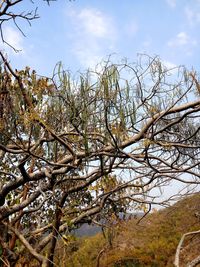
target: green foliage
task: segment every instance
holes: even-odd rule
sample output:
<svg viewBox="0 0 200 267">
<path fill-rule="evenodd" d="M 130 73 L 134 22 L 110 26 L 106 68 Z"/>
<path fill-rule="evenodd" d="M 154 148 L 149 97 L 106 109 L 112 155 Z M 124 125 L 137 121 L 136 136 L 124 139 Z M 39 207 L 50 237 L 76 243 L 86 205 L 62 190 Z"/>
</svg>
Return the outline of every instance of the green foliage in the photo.
<svg viewBox="0 0 200 267">
<path fill-rule="evenodd" d="M 67 267 L 83 267 L 81 266 L 93 267 L 96 265 L 96 261 L 98 256 L 98 254 L 105 244 L 105 240 L 103 239 L 101 234 L 94 235 L 96 236 L 85 238 L 80 238 L 73 242 L 73 241 L 69 244 L 65 244 L 65 246 L 62 246 L 63 241 L 61 239 L 59 242 L 58 247 L 56 251 L 56 257 L 58 261 L 56 266 L 61 266 L 63 265 L 58 265 L 60 264 L 60 260 L 62 257 L 62 261 L 66 264 L 63 266 Z"/>
</svg>

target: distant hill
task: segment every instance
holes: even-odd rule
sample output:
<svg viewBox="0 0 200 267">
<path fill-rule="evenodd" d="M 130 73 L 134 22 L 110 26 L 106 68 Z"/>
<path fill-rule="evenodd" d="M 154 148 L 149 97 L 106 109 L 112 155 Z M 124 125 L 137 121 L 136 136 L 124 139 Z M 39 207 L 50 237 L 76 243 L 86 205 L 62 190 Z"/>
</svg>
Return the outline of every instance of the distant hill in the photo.
<svg viewBox="0 0 200 267">
<path fill-rule="evenodd" d="M 155 211 L 147 216 L 138 224 L 138 219 L 132 218 L 126 221 L 121 221 L 111 229 L 105 233 L 105 237 L 100 233 L 90 237 L 86 237 L 78 238 L 67 247 L 65 246 L 66 267 L 96 267 L 99 260 L 99 267 L 172 267 L 177 246 L 183 234 L 189 231 L 200 230 L 200 194 L 196 194 L 178 202 L 172 206 L 159 211 Z M 180 257 L 180 267 L 186 267 L 188 262 L 192 261 L 196 257 L 200 255 L 200 233 L 199 235 L 189 236 L 184 242 Z M 61 246 L 58 253 L 62 253 Z"/>
<path fill-rule="evenodd" d="M 73 231 L 73 234 L 78 237 L 87 237 L 92 236 L 98 233 L 102 232 L 102 227 L 94 224 L 88 224 L 86 223 L 82 225 L 77 229 Z M 143 215 L 144 214 L 140 212 L 137 212 L 133 213 L 121 213 L 118 215 L 120 219 L 124 220 L 125 221 L 129 220 L 131 218 L 141 218 Z M 105 221 L 104 222 L 105 224 Z"/>
<path fill-rule="evenodd" d="M 101 227 L 93 224 L 89 224 L 85 223 L 86 224 L 81 225 L 81 227 L 75 230 L 73 230 L 73 234 L 78 237 L 86 237 L 93 236 L 98 233 L 101 232 Z"/>
</svg>

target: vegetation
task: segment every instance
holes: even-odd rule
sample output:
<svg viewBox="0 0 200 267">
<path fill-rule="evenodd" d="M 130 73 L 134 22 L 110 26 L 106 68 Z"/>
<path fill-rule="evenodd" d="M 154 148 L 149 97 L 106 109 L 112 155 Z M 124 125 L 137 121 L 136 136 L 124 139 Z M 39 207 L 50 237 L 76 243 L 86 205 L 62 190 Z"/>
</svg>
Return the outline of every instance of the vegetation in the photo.
<svg viewBox="0 0 200 267">
<path fill-rule="evenodd" d="M 157 266 L 161 267 L 163 266 L 172 267 L 177 246 L 182 235 L 187 232 L 198 230 L 200 226 L 200 218 L 199 214 L 200 202 L 200 194 L 196 194 L 191 197 L 186 198 L 171 207 L 156 211 L 150 214 L 138 223 L 138 219 L 131 218 L 129 221 L 119 221 L 117 225 L 112 230 L 116 233 L 113 235 L 112 246 L 109 245 L 108 240 L 102 235 L 98 234 L 95 236 L 79 240 L 79 245 L 75 251 L 70 250 L 70 263 L 69 260 L 66 266 L 70 267 L 75 266 L 97 266 L 97 259 L 100 252 L 105 248 L 104 253 L 101 254 L 99 266 L 104 267 L 108 266 L 111 267 L 127 266 L 125 267 Z M 183 245 L 180 260 L 180 266 L 185 266 L 192 261 L 195 257 L 199 255 L 200 241 L 200 236 L 196 235 L 192 235 L 187 239 Z M 58 252 L 63 255 L 62 250 Z M 67 262 L 68 254 L 65 261 Z"/>
<path fill-rule="evenodd" d="M 179 192 L 166 199 L 161 199 L 162 189 L 174 181 L 189 185 L 198 186 L 199 180 L 200 126 L 199 122 L 200 102 L 200 87 L 196 73 L 188 71 L 183 68 L 167 69 L 157 57 L 141 55 L 135 63 L 126 62 L 115 64 L 109 60 L 99 65 L 95 70 L 80 74 L 75 81 L 58 63 L 52 78 L 42 77 L 29 67 L 19 71 L 10 65 L 5 54 L 0 51 L 2 61 L 0 71 L 0 223 L 1 230 L 0 243 L 0 255 L 3 266 L 16 266 L 27 253 L 27 259 L 36 266 L 51 267 L 56 262 L 55 251 L 59 240 L 71 238 L 71 231 L 84 223 L 106 224 L 116 221 L 119 213 L 128 210 L 137 210 L 150 211 L 153 204 L 167 205 L 169 201 L 181 196 Z M 13 13 L 12 7 L 23 1 L 6 1 L 1 2 L 1 26 L 9 20 L 24 19 L 30 22 L 37 17 L 36 13 Z M 177 240 L 175 236 L 167 245 L 161 238 L 158 243 L 160 248 L 167 246 L 166 256 L 170 255 Z M 111 247 L 114 233 L 109 229 L 105 234 Z M 145 262 L 152 260 L 152 251 L 157 249 L 154 243 L 151 248 Z M 87 260 L 87 254 L 82 258 Z M 137 232 L 139 239 L 141 233 Z"/>
</svg>

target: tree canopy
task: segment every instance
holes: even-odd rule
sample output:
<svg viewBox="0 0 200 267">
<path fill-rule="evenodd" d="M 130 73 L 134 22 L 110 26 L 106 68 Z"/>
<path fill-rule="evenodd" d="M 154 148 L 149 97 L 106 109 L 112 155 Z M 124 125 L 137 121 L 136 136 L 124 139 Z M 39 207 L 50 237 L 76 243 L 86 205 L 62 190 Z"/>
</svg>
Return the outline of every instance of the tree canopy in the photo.
<svg viewBox="0 0 200 267">
<path fill-rule="evenodd" d="M 199 185 L 200 121 L 200 87 L 196 73 L 188 71 L 184 67 L 170 69 L 166 68 L 158 57 L 140 55 L 135 63 L 124 62 L 115 64 L 108 60 L 98 65 L 96 69 L 81 73 L 75 78 L 58 63 L 51 78 L 38 75 L 36 71 L 28 67 L 22 70 L 15 70 L 9 63 L 4 53 L 0 51 L 2 60 L 0 72 L 0 207 L 1 228 L 5 230 L 5 236 L 0 236 L 1 258 L 5 264 L 16 262 L 26 249 L 34 257 L 40 266 L 53 266 L 55 245 L 58 239 L 83 223 L 98 223 L 114 214 L 116 219 L 120 211 L 141 209 L 147 213 L 153 204 L 166 205 L 169 199 L 161 200 L 162 189 L 173 181 L 178 181 L 186 185 Z M 3 4 L 8 6 L 21 1 L 4 1 Z"/>
</svg>

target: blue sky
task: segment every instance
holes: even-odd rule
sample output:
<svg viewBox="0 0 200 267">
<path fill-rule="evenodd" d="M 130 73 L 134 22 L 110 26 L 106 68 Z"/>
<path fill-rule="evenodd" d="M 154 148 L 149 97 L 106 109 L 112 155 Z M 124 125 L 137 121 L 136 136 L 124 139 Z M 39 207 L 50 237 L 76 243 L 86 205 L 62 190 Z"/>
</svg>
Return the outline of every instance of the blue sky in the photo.
<svg viewBox="0 0 200 267">
<path fill-rule="evenodd" d="M 17 48 L 23 50 L 17 54 L 8 47 L 4 47 L 12 64 L 19 69 L 23 68 L 28 65 L 32 68 L 36 69 L 39 74 L 47 75 L 51 74 L 55 65 L 58 61 L 62 61 L 66 69 L 75 71 L 93 67 L 103 59 L 105 59 L 111 54 L 115 54 L 115 58 L 119 60 L 125 57 L 130 61 L 135 61 L 138 53 L 146 53 L 152 56 L 159 55 L 164 62 L 170 67 L 176 65 L 185 65 L 189 68 L 193 67 L 199 71 L 200 39 L 200 0 L 89 0 L 79 0 L 73 1 L 63 0 L 53 1 L 51 5 L 47 6 L 42 0 L 35 1 L 34 6 L 29 0 L 24 0 L 18 7 L 20 11 L 33 9 L 37 6 L 39 7 L 38 12 L 41 18 L 32 22 L 32 26 L 30 28 L 27 23 L 19 23 L 27 37 L 23 37 L 13 24 L 5 24 L 4 29 L 4 36 L 7 41 Z"/>
</svg>

